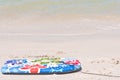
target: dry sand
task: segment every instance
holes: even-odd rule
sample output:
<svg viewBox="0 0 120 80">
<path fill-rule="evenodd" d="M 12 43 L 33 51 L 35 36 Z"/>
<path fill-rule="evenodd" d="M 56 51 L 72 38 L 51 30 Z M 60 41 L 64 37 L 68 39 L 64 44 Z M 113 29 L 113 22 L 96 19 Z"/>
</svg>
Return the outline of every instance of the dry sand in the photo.
<svg viewBox="0 0 120 80">
<path fill-rule="evenodd" d="M 48 23 L 43 21 L 43 23 L 39 24 L 39 21 L 35 23 L 35 21 L 32 23 L 27 20 L 26 23 L 22 18 L 19 23 L 19 19 L 15 21 L 11 22 L 8 21 L 9 25 L 8 23 L 3 21 L 0 25 L 1 25 L 0 42 L 0 69 L 5 61 L 5 60 L 9 59 L 26 57 L 35 56 L 46 55 L 50 56 L 69 57 L 73 57 L 79 59 L 82 65 L 82 71 L 74 73 L 58 75 L 8 75 L 4 75 L 0 72 L 0 80 L 22 80 L 20 79 L 27 80 L 56 80 L 119 80 L 120 78 L 120 26 L 119 21 L 111 21 L 101 20 L 101 22 L 98 20 L 93 20 L 85 19 L 81 21 L 80 17 L 76 20 L 71 20 L 71 22 L 66 20 L 66 22 L 61 19 L 55 23 L 53 23 L 54 19 Z M 65 26 L 69 24 L 69 26 L 71 26 L 69 29 Z M 32 26 L 36 24 L 37 27 Z M 40 27 L 44 25 L 46 26 L 44 27 Z M 74 29 L 74 26 L 78 27 Z M 24 23 L 23 25 L 22 22 L 24 22 Z"/>
</svg>

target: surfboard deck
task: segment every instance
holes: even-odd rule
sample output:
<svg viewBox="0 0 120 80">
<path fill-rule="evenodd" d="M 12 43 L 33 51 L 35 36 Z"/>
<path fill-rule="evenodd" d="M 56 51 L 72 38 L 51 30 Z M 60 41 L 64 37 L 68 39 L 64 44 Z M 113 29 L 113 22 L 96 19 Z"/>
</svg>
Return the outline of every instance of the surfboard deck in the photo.
<svg viewBox="0 0 120 80">
<path fill-rule="evenodd" d="M 6 61 L 1 69 L 1 72 L 4 74 L 57 74 L 68 73 L 75 72 L 81 70 L 81 64 L 79 60 L 72 58 L 67 58 L 51 57 L 39 57 L 41 58 L 31 59 L 16 59 L 8 60 Z"/>
</svg>

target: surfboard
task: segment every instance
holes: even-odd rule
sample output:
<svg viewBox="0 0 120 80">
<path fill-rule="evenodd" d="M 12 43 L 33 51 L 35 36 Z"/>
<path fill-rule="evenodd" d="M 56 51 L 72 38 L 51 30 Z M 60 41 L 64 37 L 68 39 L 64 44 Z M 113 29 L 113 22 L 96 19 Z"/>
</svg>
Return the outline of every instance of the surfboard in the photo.
<svg viewBox="0 0 120 80">
<path fill-rule="evenodd" d="M 41 58 L 31 59 L 17 59 L 7 60 L 4 64 L 1 69 L 1 72 L 4 74 L 54 74 L 69 73 L 79 71 L 81 70 L 81 64 L 79 60 L 72 58 L 67 58 L 51 57 L 39 57 Z"/>
</svg>

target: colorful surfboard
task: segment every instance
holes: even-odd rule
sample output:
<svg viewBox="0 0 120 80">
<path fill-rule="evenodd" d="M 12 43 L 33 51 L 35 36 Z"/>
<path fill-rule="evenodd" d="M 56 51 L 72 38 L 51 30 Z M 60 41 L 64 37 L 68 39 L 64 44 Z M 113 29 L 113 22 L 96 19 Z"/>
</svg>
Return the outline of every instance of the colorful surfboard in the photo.
<svg viewBox="0 0 120 80">
<path fill-rule="evenodd" d="M 4 74 L 49 74 L 56 73 L 54 74 L 61 73 L 66 73 L 73 72 L 81 70 L 81 66 L 80 61 L 72 58 L 66 58 L 50 57 L 40 57 L 40 58 L 29 60 L 31 59 L 15 59 L 6 61 L 1 69 L 1 72 Z"/>
</svg>

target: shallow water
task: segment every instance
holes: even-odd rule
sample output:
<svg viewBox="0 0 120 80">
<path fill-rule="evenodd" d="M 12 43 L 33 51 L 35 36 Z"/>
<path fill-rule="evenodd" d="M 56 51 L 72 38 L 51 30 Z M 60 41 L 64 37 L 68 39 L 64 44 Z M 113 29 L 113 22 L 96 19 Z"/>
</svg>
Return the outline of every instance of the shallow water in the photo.
<svg viewBox="0 0 120 80">
<path fill-rule="evenodd" d="M 105 15 L 111 14 L 115 14 L 119 15 L 120 14 L 120 10 L 119 6 L 120 4 L 120 0 L 0 0 L 0 14 L 3 14 L 8 12 L 12 13 L 27 14 L 39 13 L 46 14 L 58 14 L 62 13 L 65 14 L 63 13 L 74 14 L 74 13 L 81 14 L 103 14 L 101 15 L 107 14 Z"/>
</svg>

